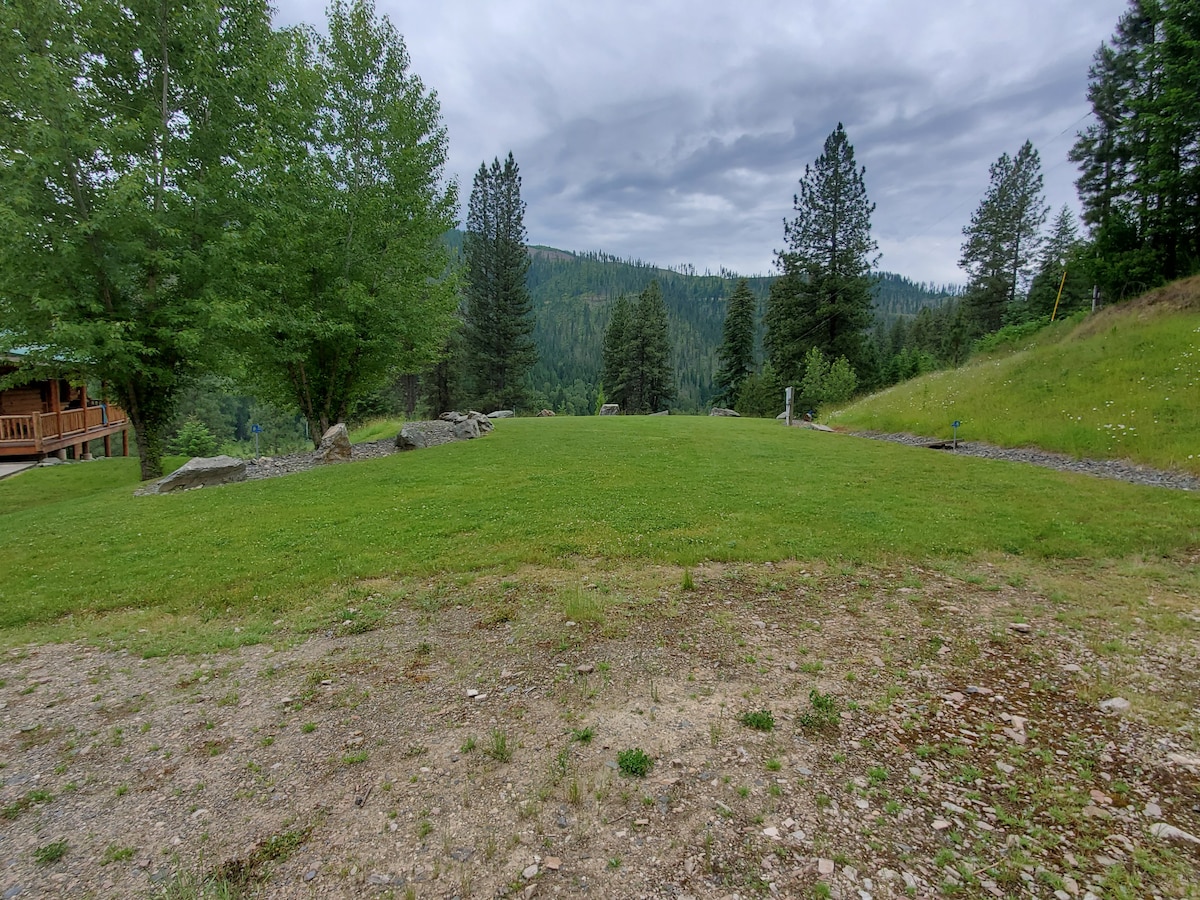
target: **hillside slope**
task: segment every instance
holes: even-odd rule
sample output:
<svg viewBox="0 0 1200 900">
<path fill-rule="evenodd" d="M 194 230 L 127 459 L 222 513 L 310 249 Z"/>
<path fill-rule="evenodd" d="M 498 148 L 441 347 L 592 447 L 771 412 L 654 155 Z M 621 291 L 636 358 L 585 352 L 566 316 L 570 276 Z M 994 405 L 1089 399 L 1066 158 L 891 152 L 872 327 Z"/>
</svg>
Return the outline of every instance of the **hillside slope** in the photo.
<svg viewBox="0 0 1200 900">
<path fill-rule="evenodd" d="M 1057 323 L 1031 337 L 972 360 L 962 368 L 934 373 L 875 394 L 830 415 L 830 424 L 851 429 L 949 436 L 952 422 L 959 420 L 961 439 L 986 441 L 1008 447 L 1033 446 L 1083 457 L 1106 459 L 1122 458 L 1153 466 L 1200 472 L 1200 281 L 1200 276 L 1171 284 L 1121 306 L 1112 307 L 1087 318 Z"/>
</svg>

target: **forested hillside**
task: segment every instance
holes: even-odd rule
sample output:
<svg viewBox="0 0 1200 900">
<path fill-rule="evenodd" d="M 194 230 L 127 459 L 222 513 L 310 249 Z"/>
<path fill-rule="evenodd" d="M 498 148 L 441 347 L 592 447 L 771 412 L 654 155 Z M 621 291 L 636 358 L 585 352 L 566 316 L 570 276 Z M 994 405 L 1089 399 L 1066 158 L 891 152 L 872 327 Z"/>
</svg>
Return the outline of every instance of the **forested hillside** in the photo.
<svg viewBox="0 0 1200 900">
<path fill-rule="evenodd" d="M 594 411 L 598 395 L 602 340 L 613 302 L 623 294 L 633 297 L 657 278 L 667 306 L 678 393 L 674 408 L 681 411 L 699 411 L 709 404 L 715 392 L 713 382 L 727 300 L 736 285 L 739 276 L 724 270 L 716 274 L 662 268 L 637 260 L 624 260 L 602 253 L 576 253 L 543 246 L 532 246 L 528 285 L 533 300 L 538 361 L 532 373 L 534 403 L 566 414 L 588 414 Z M 877 319 L 889 325 L 897 318 L 915 316 L 922 308 L 939 305 L 955 289 L 916 283 L 895 273 L 881 273 L 874 289 Z M 760 304 L 759 321 L 773 275 L 746 279 Z M 453 249 L 461 246 L 462 233 L 456 231 L 447 237 Z"/>
</svg>

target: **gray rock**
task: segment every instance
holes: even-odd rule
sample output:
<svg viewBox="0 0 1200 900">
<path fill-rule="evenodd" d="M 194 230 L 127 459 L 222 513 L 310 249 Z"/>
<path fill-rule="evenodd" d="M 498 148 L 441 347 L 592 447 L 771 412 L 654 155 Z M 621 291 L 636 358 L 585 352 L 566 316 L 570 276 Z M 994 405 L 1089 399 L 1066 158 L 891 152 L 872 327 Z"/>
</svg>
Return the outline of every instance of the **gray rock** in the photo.
<svg viewBox="0 0 1200 900">
<path fill-rule="evenodd" d="M 480 430 L 477 421 L 467 418 L 462 421 L 454 425 L 454 435 L 457 440 L 469 440 L 477 438 L 481 436 Z"/>
<path fill-rule="evenodd" d="M 599 411 L 599 415 L 603 416 L 610 415 L 618 415 L 620 410 L 619 405 L 612 403 L 607 403 L 602 405 Z"/>
<path fill-rule="evenodd" d="M 138 495 L 162 494 L 177 491 L 240 482 L 246 480 L 246 461 L 225 455 L 208 458 L 193 458 L 174 472 L 137 491 Z"/>
<path fill-rule="evenodd" d="M 662 416 L 666 416 L 670 415 L 669 410 L 664 410 L 650 414 L 653 417 Z"/>
<path fill-rule="evenodd" d="M 351 461 L 353 450 L 345 423 L 337 423 L 329 428 L 323 435 L 318 447 L 314 452 L 314 462 L 321 464 Z"/>
<path fill-rule="evenodd" d="M 503 419 L 515 417 L 515 412 L 512 410 L 498 410 L 487 414 L 488 419 Z"/>
<path fill-rule="evenodd" d="M 555 412 L 549 409 L 543 409 L 537 413 L 537 417 L 553 417 L 556 415 Z"/>
<path fill-rule="evenodd" d="M 1200 839 L 1193 835 L 1176 827 L 1164 822 L 1159 822 L 1154 824 L 1150 828 L 1150 833 L 1155 837 L 1165 840 L 1194 845 L 1200 845 Z"/>
<path fill-rule="evenodd" d="M 1117 713 L 1128 711 L 1131 707 L 1131 703 L 1127 699 L 1120 697 L 1114 697 L 1100 702 L 1099 706 L 1101 710 L 1106 712 Z"/>
<path fill-rule="evenodd" d="M 713 407 L 710 411 L 709 415 L 719 417 L 740 417 L 739 413 L 732 409 L 719 407 Z"/>
<path fill-rule="evenodd" d="M 397 448 L 402 450 L 423 449 L 452 442 L 458 439 L 455 433 L 456 425 L 443 419 L 433 421 L 421 421 L 405 423 L 397 437 L 396 444 Z"/>
</svg>

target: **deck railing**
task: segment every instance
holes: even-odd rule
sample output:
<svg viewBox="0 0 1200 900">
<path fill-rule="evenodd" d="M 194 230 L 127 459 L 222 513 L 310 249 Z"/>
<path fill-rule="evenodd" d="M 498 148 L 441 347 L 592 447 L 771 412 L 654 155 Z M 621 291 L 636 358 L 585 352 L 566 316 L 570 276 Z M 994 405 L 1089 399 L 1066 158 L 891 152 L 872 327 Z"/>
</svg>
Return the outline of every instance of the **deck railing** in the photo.
<svg viewBox="0 0 1200 900">
<path fill-rule="evenodd" d="M 0 444 L 28 444 L 39 449 L 43 443 L 77 436 L 84 439 L 91 432 L 101 432 L 126 423 L 127 417 L 123 410 L 113 405 L 97 406 L 80 409 L 72 409 L 56 412 L 9 416 L 0 416 Z"/>
</svg>

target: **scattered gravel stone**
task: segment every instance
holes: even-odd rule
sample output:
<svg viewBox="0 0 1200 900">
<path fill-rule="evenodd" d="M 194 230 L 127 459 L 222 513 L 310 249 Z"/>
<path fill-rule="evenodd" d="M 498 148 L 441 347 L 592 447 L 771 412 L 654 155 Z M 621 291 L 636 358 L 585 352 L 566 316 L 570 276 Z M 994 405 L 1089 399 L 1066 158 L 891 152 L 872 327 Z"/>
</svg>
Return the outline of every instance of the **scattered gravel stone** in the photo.
<svg viewBox="0 0 1200 900">
<path fill-rule="evenodd" d="M 1127 711 L 1131 708 L 1131 703 L 1127 699 L 1120 697 L 1114 697 L 1100 702 L 1099 706 L 1104 712 L 1119 713 Z"/>
<path fill-rule="evenodd" d="M 1032 448 L 1003 448 L 981 442 L 969 442 L 959 441 L 956 450 L 943 451 L 974 457 L 1020 462 L 1061 471 L 1066 471 L 1123 481 L 1135 484 L 1189 491 L 1200 491 L 1200 479 L 1185 472 L 1159 470 L 1125 461 L 1080 459 L 1065 455 Z M 933 443 L 935 439 L 904 434 L 869 432 L 844 432 L 854 436 L 915 446 L 922 446 Z"/>
</svg>

